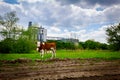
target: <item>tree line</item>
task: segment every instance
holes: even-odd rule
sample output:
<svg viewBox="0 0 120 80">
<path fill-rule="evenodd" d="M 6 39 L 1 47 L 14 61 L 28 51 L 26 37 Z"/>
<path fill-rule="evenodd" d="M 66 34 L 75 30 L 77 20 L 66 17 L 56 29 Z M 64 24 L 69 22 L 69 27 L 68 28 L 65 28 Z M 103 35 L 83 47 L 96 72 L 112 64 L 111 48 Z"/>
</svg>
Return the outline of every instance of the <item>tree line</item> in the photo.
<svg viewBox="0 0 120 80">
<path fill-rule="evenodd" d="M 55 42 L 56 44 L 57 49 L 61 49 L 72 50 L 80 49 L 83 50 L 87 49 L 98 50 L 105 50 L 109 49 L 108 44 L 102 43 L 92 40 L 88 40 L 84 42 L 78 42 L 77 44 L 79 45 L 75 45 L 77 43 L 67 41 L 66 42 L 59 40 L 50 40 L 47 42 Z"/>
<path fill-rule="evenodd" d="M 19 20 L 19 18 L 17 16 L 15 11 L 14 11 L 6 13 L 2 17 L 0 14 L 0 36 L 3 37 L 3 40 L 0 41 L 0 53 L 29 53 L 31 51 L 36 49 L 36 44 L 34 43 L 38 40 L 36 39 L 35 38 L 35 37 L 37 33 L 36 34 L 37 30 L 36 32 L 37 29 L 33 27 L 35 27 L 38 25 L 34 25 L 26 30 L 17 25 L 17 23 Z M 78 42 L 76 46 L 76 43 L 68 41 L 66 42 L 58 40 L 58 41 L 49 40 L 48 42 L 56 42 L 57 48 L 58 49 L 73 49 L 71 50 L 80 49 L 90 49 L 99 50 L 97 49 L 104 50 L 111 50 L 120 51 L 120 24 L 116 25 L 114 25 L 107 28 L 106 27 L 106 32 L 108 44 L 102 43 L 92 40 L 88 40 L 84 42 Z"/>
</svg>

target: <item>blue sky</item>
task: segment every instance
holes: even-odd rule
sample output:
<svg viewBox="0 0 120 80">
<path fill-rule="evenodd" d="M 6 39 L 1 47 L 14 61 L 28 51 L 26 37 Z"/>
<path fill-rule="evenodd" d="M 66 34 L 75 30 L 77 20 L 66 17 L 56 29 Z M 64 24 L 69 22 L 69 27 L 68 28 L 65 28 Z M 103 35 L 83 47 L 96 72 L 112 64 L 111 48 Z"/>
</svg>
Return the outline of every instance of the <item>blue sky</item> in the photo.
<svg viewBox="0 0 120 80">
<path fill-rule="evenodd" d="M 1 0 L 7 3 L 14 4 L 18 4 L 18 1 L 16 0 Z"/>
<path fill-rule="evenodd" d="M 0 0 L 0 15 L 2 15 L 7 12 L 14 11 L 16 11 L 17 15 L 20 19 L 18 23 L 20 25 L 27 29 L 28 25 L 28 22 L 31 21 L 36 24 L 39 24 L 39 26 L 43 25 L 42 26 L 47 29 L 47 35 L 50 36 L 60 37 L 71 38 L 77 38 L 81 41 L 85 41 L 89 39 L 93 39 L 96 41 L 102 42 L 105 43 L 107 42 L 106 39 L 105 29 L 111 25 L 113 25 L 120 22 L 120 0 Z"/>
</svg>

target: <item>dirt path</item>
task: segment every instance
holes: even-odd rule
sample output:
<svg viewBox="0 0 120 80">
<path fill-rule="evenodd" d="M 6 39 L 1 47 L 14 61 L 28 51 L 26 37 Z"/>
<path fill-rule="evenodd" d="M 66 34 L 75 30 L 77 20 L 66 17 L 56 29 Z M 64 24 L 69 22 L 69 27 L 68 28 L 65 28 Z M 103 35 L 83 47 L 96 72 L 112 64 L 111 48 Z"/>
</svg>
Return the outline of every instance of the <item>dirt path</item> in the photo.
<svg viewBox="0 0 120 80">
<path fill-rule="evenodd" d="M 0 80 L 74 80 L 72 79 L 77 80 L 120 80 L 120 60 L 111 60 L 113 61 L 107 60 L 109 61 L 103 60 L 87 59 L 83 60 L 79 59 L 67 59 L 63 60 L 51 60 L 45 61 L 43 62 L 38 60 L 33 63 L 29 62 L 25 63 L 20 63 L 17 65 L 9 65 L 9 63 L 4 63 L 4 65 L 1 65 L 0 68 Z"/>
</svg>

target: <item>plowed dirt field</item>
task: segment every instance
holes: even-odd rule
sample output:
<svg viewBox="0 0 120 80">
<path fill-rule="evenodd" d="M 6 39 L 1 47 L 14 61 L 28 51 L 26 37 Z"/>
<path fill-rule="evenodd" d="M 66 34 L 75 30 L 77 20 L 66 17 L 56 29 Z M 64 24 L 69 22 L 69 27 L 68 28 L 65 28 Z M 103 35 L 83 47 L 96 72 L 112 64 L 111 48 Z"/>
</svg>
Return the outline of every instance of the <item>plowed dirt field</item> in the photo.
<svg viewBox="0 0 120 80">
<path fill-rule="evenodd" d="M 44 61 L 39 60 L 35 60 L 34 62 L 29 61 L 27 62 L 14 62 L 1 61 L 0 72 L 0 80 L 120 80 L 120 60 L 110 60 L 92 59 L 61 59 L 63 60 L 57 59 L 53 59 Z"/>
</svg>

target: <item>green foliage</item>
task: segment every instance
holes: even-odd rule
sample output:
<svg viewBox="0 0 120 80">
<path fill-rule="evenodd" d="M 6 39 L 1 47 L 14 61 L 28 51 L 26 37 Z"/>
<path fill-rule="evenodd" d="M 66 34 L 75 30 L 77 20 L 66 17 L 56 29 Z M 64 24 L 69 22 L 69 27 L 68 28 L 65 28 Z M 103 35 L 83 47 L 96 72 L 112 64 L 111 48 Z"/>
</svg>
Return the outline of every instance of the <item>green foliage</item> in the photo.
<svg viewBox="0 0 120 80">
<path fill-rule="evenodd" d="M 63 49 L 66 48 L 62 45 L 64 45 L 64 42 L 60 41 L 56 41 L 56 45 L 57 49 Z"/>
<path fill-rule="evenodd" d="M 33 50 L 35 50 L 35 46 L 36 47 L 35 43 L 27 39 L 21 38 L 17 40 L 13 40 L 9 38 L 6 39 L 0 42 L 0 53 L 28 53 Z"/>
<path fill-rule="evenodd" d="M 97 47 L 96 43 L 92 40 L 87 40 L 85 43 L 85 47 L 88 49 L 96 49 Z"/>
<path fill-rule="evenodd" d="M 66 42 L 62 41 L 50 40 L 46 41 L 49 42 L 55 42 L 56 44 L 57 49 L 68 49 L 66 50 L 70 49 L 75 50 L 77 48 L 73 42 Z"/>
<path fill-rule="evenodd" d="M 34 24 L 35 25 L 33 25 L 29 27 L 28 28 L 27 30 L 23 30 L 21 36 L 21 37 L 25 37 L 32 41 L 37 41 L 37 38 L 38 26 Z"/>
<path fill-rule="evenodd" d="M 116 44 L 110 44 L 108 47 L 109 49 L 115 51 L 119 51 L 120 49 L 120 45 Z"/>
<path fill-rule="evenodd" d="M 10 39 L 12 38 L 8 38 L 0 42 L 0 53 L 10 53 L 14 48 L 13 49 L 14 45 L 14 40 Z"/>
<path fill-rule="evenodd" d="M 104 43 L 99 43 L 99 49 L 106 50 L 108 49 L 108 45 Z"/>
<path fill-rule="evenodd" d="M 64 48 L 67 49 L 69 49 L 74 50 L 75 48 L 75 47 L 74 43 L 70 42 L 65 42 L 64 44 Z"/>
<path fill-rule="evenodd" d="M 55 42 L 58 50 L 61 49 L 73 50 L 78 49 L 82 49 L 80 50 L 84 49 L 88 49 L 99 50 L 107 50 L 108 49 L 108 45 L 104 43 L 97 42 L 93 40 L 88 40 L 84 42 L 79 42 L 78 45 L 75 45 L 75 43 L 71 42 L 58 41 L 54 40 L 50 40 L 47 42 Z"/>
<path fill-rule="evenodd" d="M 28 53 L 33 50 L 34 50 L 36 46 L 35 47 L 35 43 L 27 39 L 21 38 L 17 40 L 14 46 L 14 50 L 11 52 L 16 53 Z"/>
<path fill-rule="evenodd" d="M 116 51 L 120 50 L 120 24 L 117 24 L 119 25 L 109 27 L 106 29 L 106 33 L 108 37 L 107 38 L 108 43 L 110 44 L 109 48 L 112 50 L 116 50 Z"/>
<path fill-rule="evenodd" d="M 83 42 L 79 42 L 79 49 L 85 49 L 85 43 Z"/>
<path fill-rule="evenodd" d="M 95 40 L 88 40 L 84 43 L 83 47 L 84 45 L 84 49 L 94 49 L 94 50 L 98 49 L 102 49 L 103 50 L 108 49 L 107 44 L 94 41 Z"/>
</svg>

